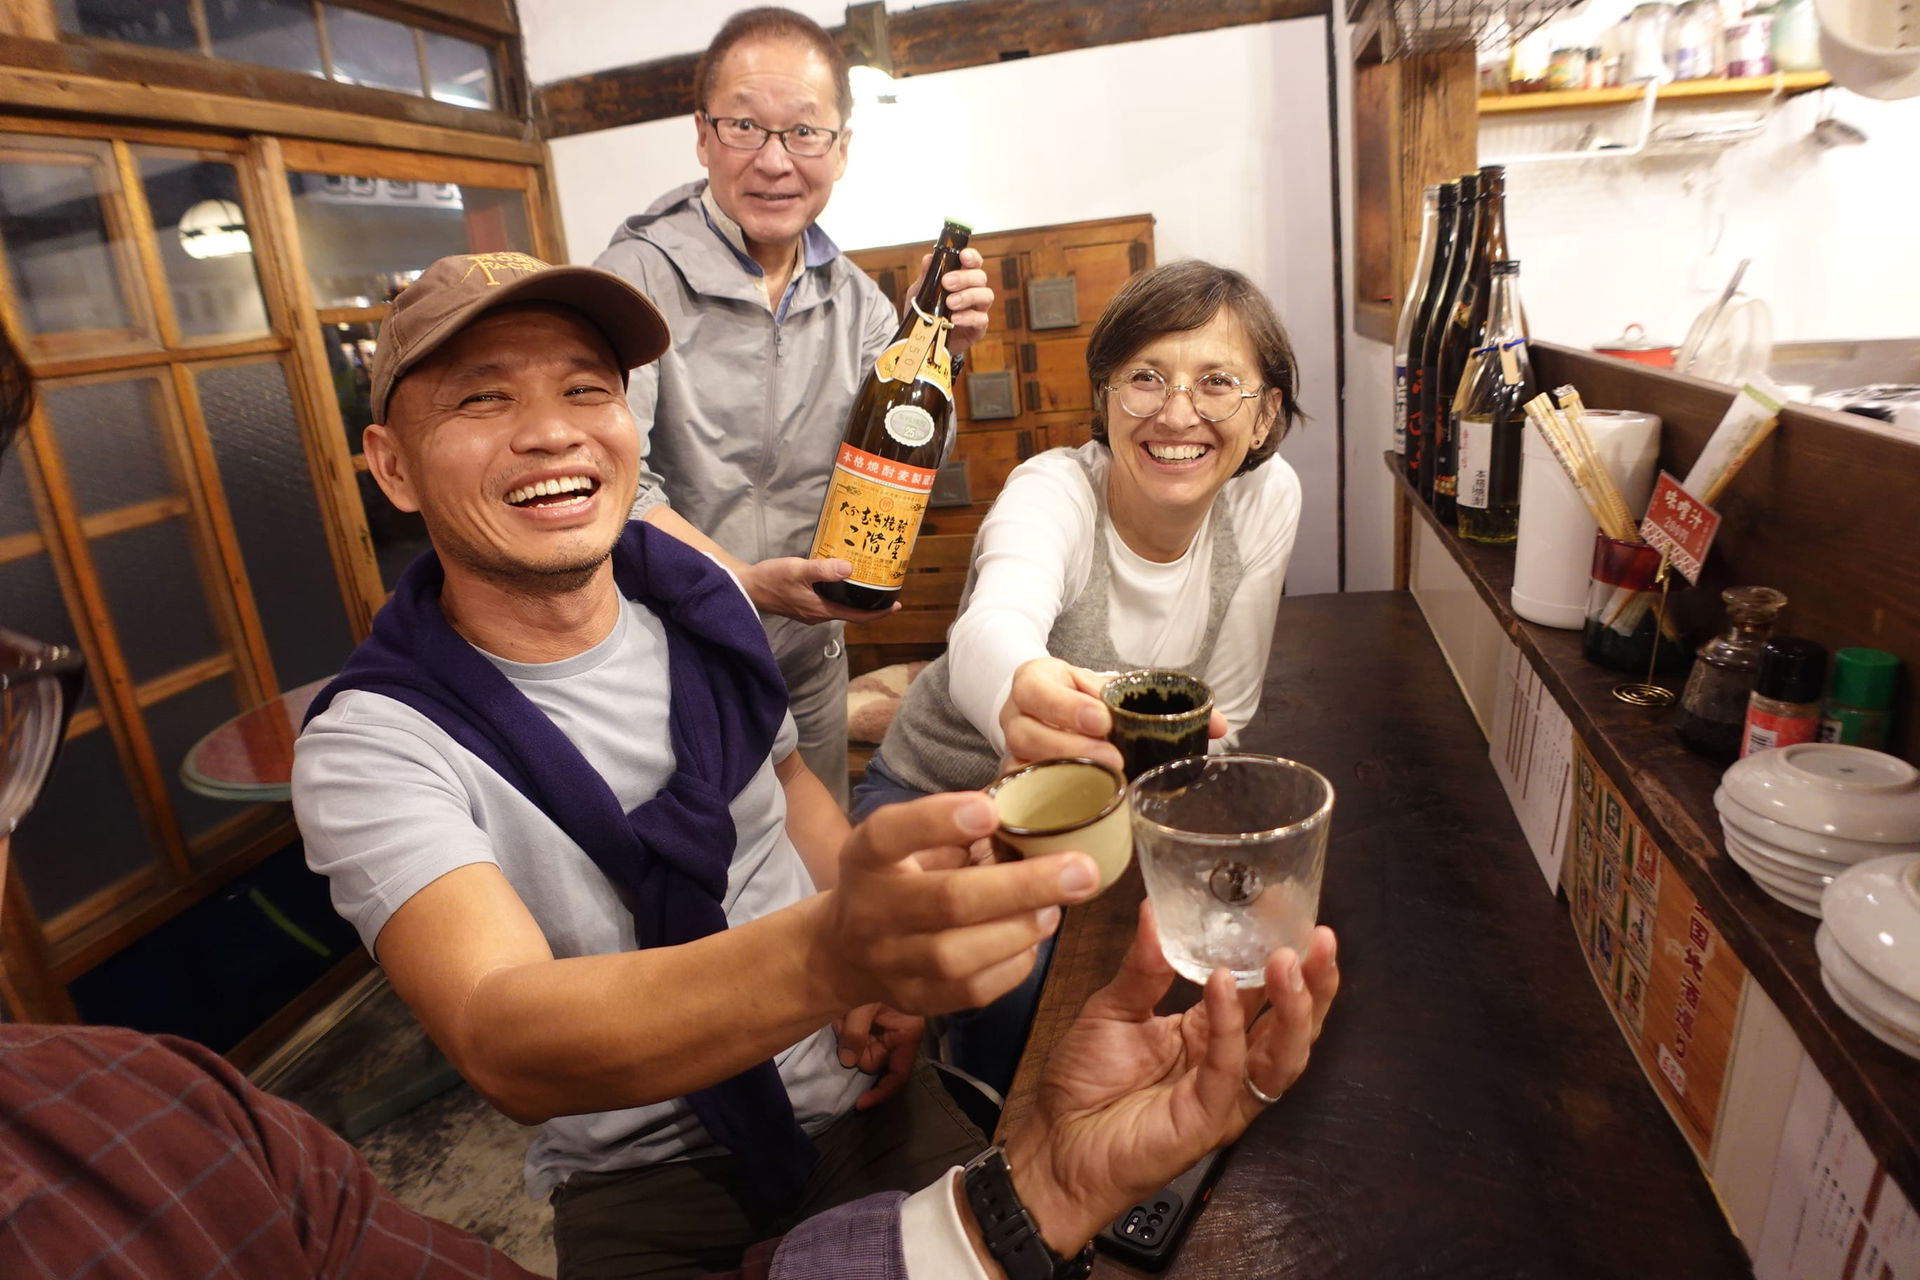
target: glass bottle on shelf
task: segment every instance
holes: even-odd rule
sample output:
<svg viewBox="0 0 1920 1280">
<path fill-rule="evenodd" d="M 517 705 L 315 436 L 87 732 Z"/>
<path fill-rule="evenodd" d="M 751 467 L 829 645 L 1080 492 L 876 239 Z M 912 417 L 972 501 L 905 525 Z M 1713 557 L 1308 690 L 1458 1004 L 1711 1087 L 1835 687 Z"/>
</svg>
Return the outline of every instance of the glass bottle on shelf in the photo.
<svg viewBox="0 0 1920 1280">
<path fill-rule="evenodd" d="M 1476 350 L 1461 379 L 1452 415 L 1457 435 L 1457 521 L 1461 537 L 1485 543 L 1513 543 L 1517 535 L 1521 457 L 1526 421 L 1524 406 L 1536 393 L 1524 327 L 1521 322 L 1517 288 L 1518 262 L 1503 259 L 1492 265 L 1492 287 L 1485 344 Z"/>
<path fill-rule="evenodd" d="M 1439 183 L 1434 252 L 1408 345 L 1404 465 L 1408 481 L 1418 487 L 1425 440 L 1426 367 L 1423 361 L 1434 326 L 1435 311 L 1444 293 L 1455 247 L 1460 200 L 1458 182 Z"/>
<path fill-rule="evenodd" d="M 1474 239 L 1442 340 L 1436 367 L 1444 393 L 1438 399 L 1432 434 L 1435 461 L 1432 506 L 1436 517 L 1449 526 L 1456 522 L 1457 446 L 1451 417 L 1454 397 L 1471 353 L 1484 345 L 1491 291 L 1492 262 L 1508 258 L 1504 219 L 1504 167 L 1484 166 L 1478 174 Z"/>
<path fill-rule="evenodd" d="M 1445 274 L 1437 277 L 1441 291 L 1429 301 L 1427 332 L 1420 354 L 1420 394 L 1419 405 L 1421 440 L 1417 458 L 1410 448 L 1408 466 L 1422 500 L 1432 503 L 1439 408 L 1441 397 L 1438 369 L 1441 343 L 1447 329 L 1475 238 L 1479 211 L 1477 198 L 1479 179 L 1477 174 L 1466 174 L 1457 181 L 1457 203 L 1453 233 L 1445 255 Z"/>
<path fill-rule="evenodd" d="M 1407 401 L 1409 352 L 1413 332 L 1426 297 L 1428 280 L 1433 262 L 1438 224 L 1439 186 L 1426 186 L 1423 196 L 1423 211 L 1419 247 L 1398 322 L 1394 348 L 1394 420 L 1393 439 L 1395 452 L 1404 456 L 1406 449 Z"/>
<path fill-rule="evenodd" d="M 1788 597 L 1777 590 L 1760 586 L 1733 587 L 1721 592 L 1728 616 L 1728 628 L 1701 645 L 1676 710 L 1675 727 L 1681 742 L 1691 751 L 1728 764 L 1739 756 L 1743 728 L 1763 648 Z"/>
</svg>

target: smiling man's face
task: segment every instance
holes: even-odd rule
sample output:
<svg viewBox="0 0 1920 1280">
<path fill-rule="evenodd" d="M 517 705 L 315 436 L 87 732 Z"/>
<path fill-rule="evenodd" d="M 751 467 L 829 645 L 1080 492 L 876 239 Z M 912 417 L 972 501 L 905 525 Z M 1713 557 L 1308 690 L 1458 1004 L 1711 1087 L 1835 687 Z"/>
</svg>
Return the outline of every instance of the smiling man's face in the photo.
<svg viewBox="0 0 1920 1280">
<path fill-rule="evenodd" d="M 396 507 L 421 513 L 449 575 L 466 572 L 523 590 L 556 592 L 580 585 L 607 557 L 624 528 L 638 483 L 638 437 L 615 356 L 599 329 L 568 307 L 536 304 L 488 311 L 407 372 L 391 393 L 387 424 L 368 427 L 365 440 L 369 470 Z"/>
<path fill-rule="evenodd" d="M 746 118 L 768 129 L 784 129 L 803 124 L 842 132 L 826 155 L 812 158 L 791 156 L 779 140 L 770 137 L 758 151 L 740 151 L 720 144 L 709 122 L 697 118 L 699 159 L 708 172 L 713 194 L 721 209 L 740 226 L 750 244 L 788 252 L 826 206 L 846 164 L 848 136 L 838 110 L 834 76 L 830 65 L 812 48 L 788 40 L 746 41 L 728 50 L 718 70 L 709 102 L 702 105 L 708 117 Z"/>
</svg>

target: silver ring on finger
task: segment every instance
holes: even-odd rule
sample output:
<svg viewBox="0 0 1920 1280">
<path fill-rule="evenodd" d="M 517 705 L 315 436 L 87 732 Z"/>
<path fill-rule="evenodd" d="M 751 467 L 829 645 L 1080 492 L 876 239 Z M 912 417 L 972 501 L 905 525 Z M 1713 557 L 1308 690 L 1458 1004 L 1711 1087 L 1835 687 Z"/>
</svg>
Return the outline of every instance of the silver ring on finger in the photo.
<svg viewBox="0 0 1920 1280">
<path fill-rule="evenodd" d="M 1243 1083 L 1248 1093 L 1263 1106 L 1270 1106 L 1280 1101 L 1284 1094 L 1284 1090 L 1278 1093 L 1269 1094 L 1264 1091 L 1253 1081 L 1249 1072 L 1243 1072 Z"/>
</svg>

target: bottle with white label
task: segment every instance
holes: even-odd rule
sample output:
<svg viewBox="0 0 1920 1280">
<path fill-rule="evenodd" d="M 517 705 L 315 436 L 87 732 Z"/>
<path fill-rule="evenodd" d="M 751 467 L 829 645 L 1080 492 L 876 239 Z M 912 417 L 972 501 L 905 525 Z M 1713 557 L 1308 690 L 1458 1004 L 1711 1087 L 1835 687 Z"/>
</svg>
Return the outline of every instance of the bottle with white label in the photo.
<svg viewBox="0 0 1920 1280">
<path fill-rule="evenodd" d="M 847 421 L 812 544 L 811 559 L 847 559 L 854 567 L 847 580 L 814 584 L 815 591 L 828 601 L 858 609 L 882 609 L 898 597 L 937 473 L 954 440 L 953 401 L 954 358 L 947 345 L 952 323 L 941 278 L 957 268 L 971 228 L 949 220 L 944 225 L 926 272 L 894 338 L 868 374 Z"/>
<path fill-rule="evenodd" d="M 1461 537 L 1485 543 L 1512 543 L 1517 537 L 1522 453 L 1526 423 L 1524 406 L 1536 393 L 1517 293 L 1518 261 L 1505 260 L 1494 263 L 1485 344 L 1475 351 L 1459 383 L 1453 409 L 1456 440 L 1456 518 Z"/>
</svg>

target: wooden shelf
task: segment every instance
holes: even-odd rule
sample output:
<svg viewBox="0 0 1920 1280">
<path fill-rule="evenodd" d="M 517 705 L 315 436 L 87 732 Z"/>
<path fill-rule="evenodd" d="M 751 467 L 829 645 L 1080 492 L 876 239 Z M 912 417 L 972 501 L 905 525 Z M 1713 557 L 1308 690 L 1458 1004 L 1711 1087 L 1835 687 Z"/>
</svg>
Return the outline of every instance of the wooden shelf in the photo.
<svg viewBox="0 0 1920 1280">
<path fill-rule="evenodd" d="M 1680 81 L 1662 86 L 1657 93 L 1658 102 L 1696 101 L 1763 96 L 1773 92 L 1777 78 L 1785 96 L 1826 87 L 1832 82 L 1825 72 L 1802 72 L 1771 76 Z M 1478 114 L 1483 115 L 1613 106 L 1635 102 L 1644 95 L 1644 87 L 1636 85 L 1599 89 L 1487 95 L 1478 97 Z"/>
<path fill-rule="evenodd" d="M 1384 458 L 1412 510 L 1431 528 L 1504 631 L 1518 647 L 1572 721 L 1575 731 L 1665 853 L 1757 983 L 1777 1006 L 1889 1174 L 1913 1203 L 1920 1203 L 1920 1064 L 1875 1039 L 1835 1005 L 1822 986 L 1813 940 L 1816 921 L 1766 896 L 1726 855 L 1712 797 L 1723 768 L 1682 748 L 1673 730 L 1670 709 L 1633 708 L 1611 698 L 1614 685 L 1632 678 L 1586 661 L 1578 632 L 1536 626 L 1511 612 L 1514 548 L 1467 543 L 1442 526 L 1407 483 L 1394 453 Z M 1678 680 L 1668 676 L 1659 682 L 1677 690 Z"/>
</svg>

